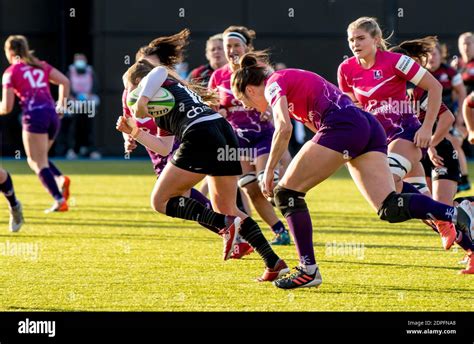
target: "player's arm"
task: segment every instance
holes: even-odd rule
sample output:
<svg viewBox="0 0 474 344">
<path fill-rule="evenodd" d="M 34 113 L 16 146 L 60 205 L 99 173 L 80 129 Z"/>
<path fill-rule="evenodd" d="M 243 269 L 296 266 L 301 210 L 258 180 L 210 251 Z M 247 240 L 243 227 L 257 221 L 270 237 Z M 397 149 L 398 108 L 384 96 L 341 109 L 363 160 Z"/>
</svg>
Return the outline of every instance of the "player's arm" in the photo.
<svg viewBox="0 0 474 344">
<path fill-rule="evenodd" d="M 465 98 L 464 102 L 462 104 L 462 114 L 467 128 L 469 133 L 468 138 L 468 140 L 471 144 L 474 143 L 474 92 L 473 92 Z"/>
<path fill-rule="evenodd" d="M 450 110 L 446 110 L 439 115 L 435 132 L 432 136 L 430 145 L 428 148 L 428 155 L 433 164 L 437 167 L 444 166 L 444 159 L 437 153 L 436 147 L 449 133 L 449 131 L 453 124 L 455 120 L 454 116 Z"/>
<path fill-rule="evenodd" d="M 451 128 L 455 120 L 454 116 L 450 110 L 445 111 L 439 115 L 436 127 L 436 129 L 432 136 L 431 141 L 431 146 L 436 146 L 448 135 Z"/>
<path fill-rule="evenodd" d="M 64 110 L 62 106 L 66 105 L 67 98 L 69 97 L 70 89 L 70 84 L 69 80 L 65 75 L 55 68 L 52 69 L 49 75 L 49 81 L 53 84 L 58 86 L 58 112 L 62 114 Z"/>
<path fill-rule="evenodd" d="M 139 118 L 143 118 L 148 116 L 148 110 L 147 105 L 150 100 L 159 90 L 165 81 L 168 75 L 166 68 L 161 66 L 157 66 L 150 73 L 141 80 L 140 84 L 142 88 L 136 103 L 132 108 L 134 112 L 135 117 Z"/>
<path fill-rule="evenodd" d="M 136 142 L 130 135 L 123 133 L 122 134 L 122 135 L 124 139 L 124 150 L 126 153 L 130 153 L 137 148 L 137 146 Z"/>
<path fill-rule="evenodd" d="M 288 104 L 286 96 L 281 96 L 272 107 L 273 112 L 274 126 L 275 128 L 272 141 L 271 149 L 264 173 L 264 192 L 265 196 L 269 197 L 273 196 L 273 180 L 274 172 L 277 167 L 280 160 L 287 149 L 292 133 L 292 125 L 288 111 Z"/>
<path fill-rule="evenodd" d="M 13 110 L 15 96 L 14 94 L 12 80 L 12 74 L 8 70 L 3 74 L 2 81 L 2 99 L 0 105 L 0 115 L 5 115 L 9 113 Z"/>
<path fill-rule="evenodd" d="M 15 96 L 12 88 L 3 87 L 2 96 L 2 100 L 0 106 L 0 115 L 5 115 L 10 113 L 13 109 Z"/>
<path fill-rule="evenodd" d="M 417 131 L 415 135 L 414 142 L 417 146 L 423 148 L 427 148 L 430 144 L 432 133 L 433 127 L 438 115 L 441 104 L 442 92 L 442 86 L 431 73 L 425 71 L 421 79 L 416 85 L 428 92 L 428 101 L 425 118 L 421 128 Z"/>
<path fill-rule="evenodd" d="M 464 101 L 466 98 L 466 89 L 462 81 L 462 78 L 460 77 L 461 82 L 454 85 L 453 86 L 453 93 L 455 93 L 457 98 L 457 101 L 460 106 L 459 107 L 459 111 L 463 111 L 463 107 Z M 469 126 L 468 125 L 466 121 L 465 123 L 465 116 L 463 115 L 458 115 L 460 116 L 456 116 L 456 120 L 454 126 L 460 130 L 461 132 L 464 131 L 464 125 L 468 126 L 468 130 L 469 130 Z M 474 130 L 474 127 L 471 128 Z"/>
<path fill-rule="evenodd" d="M 156 136 L 142 130 L 136 126 L 132 118 L 127 119 L 123 116 L 120 116 L 118 120 L 116 125 L 116 129 L 126 134 L 130 135 L 133 139 L 152 151 L 162 156 L 166 156 L 169 155 L 172 149 L 174 141 L 174 136 Z"/>
<path fill-rule="evenodd" d="M 466 87 L 462 81 L 462 77 L 458 74 L 456 75 L 459 75 L 459 81 L 455 82 L 452 86 L 453 87 L 453 91 L 456 95 L 457 99 L 459 105 L 463 104 L 465 99 L 467 95 Z"/>
<path fill-rule="evenodd" d="M 357 107 L 362 108 L 362 104 L 358 101 L 353 91 L 353 87 L 347 82 L 346 73 L 343 69 L 343 63 L 339 65 L 337 74 L 338 88 L 345 94 L 351 98 L 351 99 Z"/>
</svg>

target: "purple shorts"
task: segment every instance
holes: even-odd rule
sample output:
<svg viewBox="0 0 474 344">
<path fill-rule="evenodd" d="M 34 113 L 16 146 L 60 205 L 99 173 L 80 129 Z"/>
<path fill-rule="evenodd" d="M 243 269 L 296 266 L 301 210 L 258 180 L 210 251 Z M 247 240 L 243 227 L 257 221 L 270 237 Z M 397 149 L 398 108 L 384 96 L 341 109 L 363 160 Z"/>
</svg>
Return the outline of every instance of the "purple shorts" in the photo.
<svg viewBox="0 0 474 344">
<path fill-rule="evenodd" d="M 59 132 L 60 126 L 60 119 L 58 115 L 54 109 L 45 108 L 36 110 L 23 114 L 22 118 L 22 122 L 23 130 L 31 133 L 44 134 L 48 134 L 48 138 L 51 140 L 55 138 Z"/>
<path fill-rule="evenodd" d="M 250 130 L 242 129 L 234 129 L 239 143 L 239 148 L 243 149 L 242 156 L 247 151 L 249 152 L 248 156 L 252 158 L 256 158 L 262 155 L 270 153 L 272 140 L 274 131 L 274 127 L 263 127 L 260 132 Z"/>
<path fill-rule="evenodd" d="M 395 140 L 398 139 L 404 139 L 409 141 L 414 142 L 414 138 L 416 133 L 420 127 L 420 126 L 415 125 L 405 128 L 400 128 L 401 132 L 388 138 L 388 143 L 390 143 Z"/>
<path fill-rule="evenodd" d="M 414 142 L 414 138 L 416 133 L 419 129 L 422 126 L 418 125 L 412 125 L 412 126 L 402 129 L 403 131 L 402 132 L 395 135 L 391 138 L 388 139 L 388 145 L 392 142 L 397 139 L 403 139 L 412 142 Z M 422 155 L 422 159 L 427 153 L 428 148 L 420 148 L 421 150 Z"/>
<path fill-rule="evenodd" d="M 381 152 L 387 154 L 387 140 L 384 129 L 377 119 L 371 114 L 356 107 L 347 107 L 327 113 L 322 120 L 319 131 L 315 134 L 311 141 L 325 147 L 349 156 L 354 158 L 368 152 L 373 151 Z"/>
</svg>

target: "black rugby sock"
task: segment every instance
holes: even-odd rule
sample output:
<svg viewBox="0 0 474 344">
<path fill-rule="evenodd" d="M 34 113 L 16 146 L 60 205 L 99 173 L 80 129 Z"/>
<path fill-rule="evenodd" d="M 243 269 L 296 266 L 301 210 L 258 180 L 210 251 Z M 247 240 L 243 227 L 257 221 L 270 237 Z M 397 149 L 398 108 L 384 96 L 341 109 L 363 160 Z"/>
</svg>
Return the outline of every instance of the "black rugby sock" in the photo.
<svg viewBox="0 0 474 344">
<path fill-rule="evenodd" d="M 227 226 L 225 220 L 227 216 L 215 212 L 197 201 L 193 199 L 181 196 L 170 198 L 166 206 L 166 215 L 173 217 L 194 221 L 217 228 L 222 229 Z"/>
</svg>

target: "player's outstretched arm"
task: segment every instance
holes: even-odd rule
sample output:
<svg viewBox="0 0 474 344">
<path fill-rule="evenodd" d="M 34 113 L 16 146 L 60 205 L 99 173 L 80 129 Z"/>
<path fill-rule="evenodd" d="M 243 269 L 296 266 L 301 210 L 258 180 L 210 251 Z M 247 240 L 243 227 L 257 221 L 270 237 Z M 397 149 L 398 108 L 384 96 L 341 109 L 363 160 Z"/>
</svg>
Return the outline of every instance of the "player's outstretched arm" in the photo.
<svg viewBox="0 0 474 344">
<path fill-rule="evenodd" d="M 136 141 L 140 143 L 147 148 L 156 153 L 162 156 L 166 156 L 169 155 L 172 149 L 174 141 L 174 136 L 155 136 L 149 133 L 142 130 L 135 125 L 133 119 L 120 116 L 117 121 L 116 128 L 117 130 L 129 135 Z"/>
<path fill-rule="evenodd" d="M 464 120 L 465 123 L 469 133 L 468 138 L 468 140 L 471 144 L 474 143 L 474 92 L 471 93 L 471 94 L 466 97 L 462 105 L 462 113 Z"/>
<path fill-rule="evenodd" d="M 265 169 L 263 181 L 263 186 L 264 190 L 261 190 L 266 197 L 273 197 L 273 180 L 274 172 L 277 166 L 288 146 L 292 133 L 292 126 L 288 111 L 288 105 L 286 96 L 281 96 L 277 101 L 273 107 L 273 114 L 275 130 L 273 136 L 270 154 Z"/>
<path fill-rule="evenodd" d="M 168 73 L 165 67 L 157 66 L 140 81 L 139 86 L 141 89 L 139 96 L 136 103 L 132 108 L 135 117 L 139 118 L 143 118 L 149 116 L 148 113 L 147 105 L 150 99 L 158 92 L 160 88 L 163 84 L 168 76 Z"/>
<path fill-rule="evenodd" d="M 428 92 L 428 101 L 426 113 L 422 126 L 415 134 L 414 141 L 417 147 L 423 148 L 427 148 L 430 144 L 432 133 L 433 127 L 436 120 L 441 105 L 442 91 L 442 86 L 436 78 L 430 73 L 425 72 L 423 76 L 417 85 Z"/>
<path fill-rule="evenodd" d="M 66 106 L 67 98 L 69 97 L 70 89 L 70 83 L 68 78 L 62 73 L 58 69 L 53 68 L 50 73 L 49 77 L 49 81 L 54 84 L 58 86 L 58 113 L 62 114 Z"/>
</svg>

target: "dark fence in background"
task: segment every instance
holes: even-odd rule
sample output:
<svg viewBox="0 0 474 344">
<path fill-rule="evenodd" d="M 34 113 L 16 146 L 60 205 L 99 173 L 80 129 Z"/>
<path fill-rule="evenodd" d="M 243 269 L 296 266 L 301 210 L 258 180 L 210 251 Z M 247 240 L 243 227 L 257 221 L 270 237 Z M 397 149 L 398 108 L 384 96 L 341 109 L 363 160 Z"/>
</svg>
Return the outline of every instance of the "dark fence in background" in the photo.
<svg viewBox="0 0 474 344">
<path fill-rule="evenodd" d="M 222 31 L 228 26 L 236 24 L 248 26 L 257 32 L 256 49 L 271 48 L 274 61 L 285 62 L 287 66 L 313 70 L 335 83 L 337 67 L 345 56 L 350 56 L 345 31 L 349 22 L 363 15 L 378 17 L 386 35 L 394 32 L 392 42 L 434 34 L 448 44 L 451 55 L 457 54 L 457 36 L 463 32 L 473 30 L 474 1 L 456 0 L 447 1 L 371 0 L 319 0 L 313 1 L 291 0 L 280 1 L 270 0 L 257 1 L 243 0 L 225 1 L 211 0 L 193 1 L 189 0 L 163 1 L 141 0 L 128 1 L 122 0 L 73 1 L 49 0 L 0 0 L 0 38 L 3 42 L 9 34 L 24 34 L 29 38 L 31 46 L 40 58 L 65 71 L 75 52 L 85 52 L 96 71 L 101 87 L 100 95 L 102 102 L 100 111 L 96 118 L 96 145 L 104 155 L 123 155 L 122 137 L 114 128 L 114 123 L 121 110 L 122 74 L 133 61 L 136 50 L 157 36 L 172 34 L 186 27 L 192 31 L 192 40 L 187 53 L 187 61 L 192 68 L 205 62 L 204 51 L 205 41 L 209 36 Z M 1 149 L 4 155 L 12 155 L 16 149 L 22 149 L 18 108 L 14 113 L 0 119 L 2 130 Z M 7 67 L 6 58 L 0 58 L 2 71 Z"/>
</svg>

